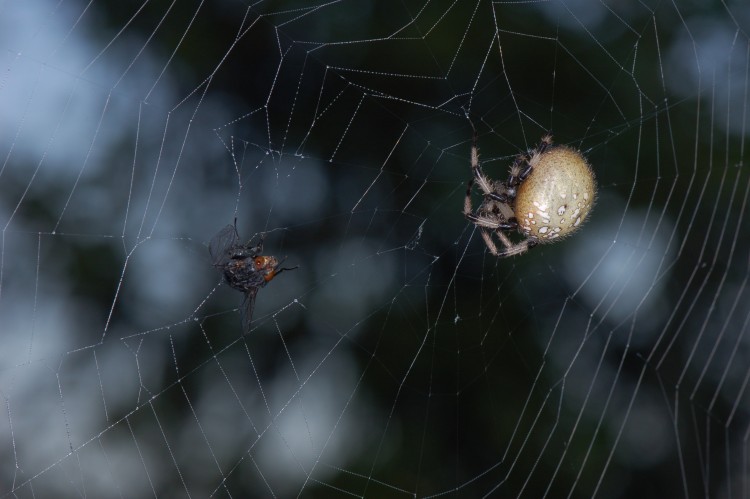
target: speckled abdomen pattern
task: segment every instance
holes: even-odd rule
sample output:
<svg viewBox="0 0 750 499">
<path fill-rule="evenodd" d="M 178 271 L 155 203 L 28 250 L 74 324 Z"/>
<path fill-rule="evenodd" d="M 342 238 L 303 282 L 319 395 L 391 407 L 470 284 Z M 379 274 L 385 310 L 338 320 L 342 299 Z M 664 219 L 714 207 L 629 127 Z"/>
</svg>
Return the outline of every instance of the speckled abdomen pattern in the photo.
<svg viewBox="0 0 750 499">
<path fill-rule="evenodd" d="M 519 225 L 519 231 L 526 236 L 537 239 L 539 243 L 550 243 L 574 233 L 584 222 L 594 204 L 596 192 L 596 184 L 593 172 L 581 153 L 566 146 L 554 146 L 531 160 L 534 167 L 531 173 L 519 186 L 513 209 Z"/>
</svg>

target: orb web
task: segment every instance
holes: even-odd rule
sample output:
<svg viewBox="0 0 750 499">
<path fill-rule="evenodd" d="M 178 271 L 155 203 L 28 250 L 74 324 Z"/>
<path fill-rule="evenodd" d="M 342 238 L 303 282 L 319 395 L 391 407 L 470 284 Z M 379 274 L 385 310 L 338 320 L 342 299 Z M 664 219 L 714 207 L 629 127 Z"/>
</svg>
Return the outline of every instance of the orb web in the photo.
<svg viewBox="0 0 750 499">
<path fill-rule="evenodd" d="M 0 227 L 0 394 L 4 403 L 0 496 L 383 497 L 596 497 L 747 496 L 748 371 L 748 170 L 744 164 L 750 58 L 746 7 L 734 2 L 701 7 L 688 2 L 337 2 L 62 3 L 15 0 L 0 4 Z M 506 178 L 514 158 L 532 148 L 545 133 L 585 154 L 597 176 L 598 200 L 585 227 L 567 239 L 506 260 L 490 256 L 479 232 L 462 214 L 475 128 L 484 171 L 492 178 Z M 247 332 L 242 327 L 242 299 L 216 274 L 208 248 L 211 237 L 235 219 L 243 240 L 264 235 L 264 251 L 298 268 L 260 290 Z"/>
</svg>

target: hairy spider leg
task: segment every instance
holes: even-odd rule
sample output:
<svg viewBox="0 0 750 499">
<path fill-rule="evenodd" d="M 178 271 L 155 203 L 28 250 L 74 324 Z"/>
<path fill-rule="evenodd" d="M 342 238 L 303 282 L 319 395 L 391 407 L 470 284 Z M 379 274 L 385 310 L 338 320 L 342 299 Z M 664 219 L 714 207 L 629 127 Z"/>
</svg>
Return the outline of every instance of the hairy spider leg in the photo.
<svg viewBox="0 0 750 499">
<path fill-rule="evenodd" d="M 480 165 L 477 145 L 473 143 L 471 151 L 471 166 L 474 178 L 481 189 L 484 195 L 490 195 L 494 190 L 491 182 L 487 178 L 483 172 Z"/>
<path fill-rule="evenodd" d="M 464 214 L 468 220 L 482 227 L 495 230 L 513 230 L 518 228 L 518 225 L 514 218 L 505 222 L 498 222 L 486 217 L 482 217 L 473 213 Z"/>
<path fill-rule="evenodd" d="M 532 157 L 522 154 L 517 156 L 510 170 L 510 173 L 506 185 L 514 192 L 513 188 L 521 184 L 531 173 L 534 167 L 543 153 L 549 149 L 552 145 L 552 135 L 549 133 L 544 136 L 539 144 L 533 152 Z"/>
<path fill-rule="evenodd" d="M 529 175 L 533 169 L 533 166 L 526 156 L 519 155 L 511 166 L 509 176 L 506 184 L 511 191 L 515 194 L 515 188 L 523 182 Z"/>
<path fill-rule="evenodd" d="M 492 239 L 491 234 L 485 229 L 481 229 L 481 235 L 491 254 L 496 257 L 505 257 L 517 255 L 524 253 L 529 249 L 537 245 L 536 241 L 532 239 L 526 239 L 525 241 L 515 244 L 509 239 L 507 235 L 497 230 L 495 234 L 506 248 L 500 251 Z"/>
</svg>

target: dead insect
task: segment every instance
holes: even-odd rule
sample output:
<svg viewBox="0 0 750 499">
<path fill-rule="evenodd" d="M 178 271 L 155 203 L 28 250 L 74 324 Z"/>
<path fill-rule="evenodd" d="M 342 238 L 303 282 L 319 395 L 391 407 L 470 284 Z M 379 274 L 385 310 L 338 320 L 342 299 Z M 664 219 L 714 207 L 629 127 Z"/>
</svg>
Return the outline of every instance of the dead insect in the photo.
<svg viewBox="0 0 750 499">
<path fill-rule="evenodd" d="M 256 297 L 259 289 L 263 287 L 282 271 L 296 269 L 297 266 L 289 268 L 279 268 L 285 259 L 279 261 L 275 256 L 261 256 L 265 234 L 261 234 L 259 244 L 252 246 L 252 239 L 244 244 L 240 243 L 235 221 L 234 225 L 228 225 L 213 237 L 209 244 L 209 250 L 213 266 L 221 270 L 226 281 L 229 286 L 244 293 L 244 298 L 241 309 L 243 326 L 243 331 L 248 332 L 252 316 Z"/>
</svg>

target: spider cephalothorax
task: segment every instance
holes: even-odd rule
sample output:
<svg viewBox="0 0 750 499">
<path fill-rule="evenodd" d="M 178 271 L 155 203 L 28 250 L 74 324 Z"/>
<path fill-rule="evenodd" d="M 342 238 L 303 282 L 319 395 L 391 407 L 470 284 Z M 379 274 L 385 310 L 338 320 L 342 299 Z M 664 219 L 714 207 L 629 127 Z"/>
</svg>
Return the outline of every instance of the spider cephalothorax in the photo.
<svg viewBox="0 0 750 499">
<path fill-rule="evenodd" d="M 482 171 L 475 139 L 471 149 L 471 165 L 473 176 L 468 185 L 463 211 L 466 218 L 480 228 L 483 239 L 492 255 L 502 257 L 518 255 L 537 245 L 554 242 L 575 232 L 585 220 L 595 202 L 596 189 L 594 174 L 583 155 L 578 151 L 566 146 L 553 144 L 551 135 L 545 135 L 537 147 L 526 154 L 518 155 L 511 167 L 507 181 L 499 181 L 488 178 Z M 471 195 L 474 183 L 478 184 L 483 196 L 482 204 L 474 211 L 472 207 Z M 526 238 L 515 244 L 505 232 L 517 230 Z M 493 233 L 505 247 L 500 251 L 492 238 Z"/>
</svg>

